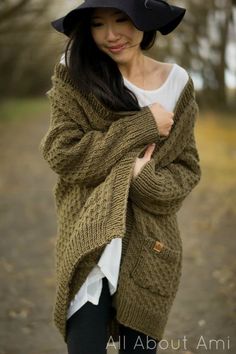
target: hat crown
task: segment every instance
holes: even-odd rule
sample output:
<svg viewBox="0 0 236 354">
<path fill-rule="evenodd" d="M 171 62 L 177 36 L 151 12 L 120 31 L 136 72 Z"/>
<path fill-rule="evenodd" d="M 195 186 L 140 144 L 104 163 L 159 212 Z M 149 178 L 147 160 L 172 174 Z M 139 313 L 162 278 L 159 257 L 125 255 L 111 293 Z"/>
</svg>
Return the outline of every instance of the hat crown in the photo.
<svg viewBox="0 0 236 354">
<path fill-rule="evenodd" d="M 152 9 L 156 7 L 156 6 L 165 5 L 163 6 L 168 6 L 168 3 L 166 1 L 162 0 L 145 0 L 144 5 L 147 9 Z"/>
</svg>

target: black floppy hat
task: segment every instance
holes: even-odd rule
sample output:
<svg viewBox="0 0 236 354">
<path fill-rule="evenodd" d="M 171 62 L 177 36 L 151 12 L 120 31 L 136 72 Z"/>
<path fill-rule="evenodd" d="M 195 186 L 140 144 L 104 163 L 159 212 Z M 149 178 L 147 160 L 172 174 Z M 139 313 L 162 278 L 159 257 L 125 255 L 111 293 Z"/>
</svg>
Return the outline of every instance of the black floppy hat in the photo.
<svg viewBox="0 0 236 354">
<path fill-rule="evenodd" d="M 81 5 L 72 10 L 63 17 L 57 19 L 51 22 L 52 25 L 57 31 L 69 36 L 73 30 L 79 18 L 85 9 L 101 7 L 108 8 L 115 8 L 127 14 L 130 18 L 137 29 L 144 32 L 154 30 L 158 31 L 165 35 L 173 31 L 180 23 L 186 11 L 184 8 L 168 4 L 166 1 L 162 0 L 85 0 Z"/>
</svg>

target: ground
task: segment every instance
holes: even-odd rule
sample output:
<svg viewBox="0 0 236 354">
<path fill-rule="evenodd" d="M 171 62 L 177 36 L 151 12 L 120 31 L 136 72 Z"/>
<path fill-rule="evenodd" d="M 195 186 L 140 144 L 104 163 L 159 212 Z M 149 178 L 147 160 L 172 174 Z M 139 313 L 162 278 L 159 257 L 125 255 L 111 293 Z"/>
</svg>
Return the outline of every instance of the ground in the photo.
<svg viewBox="0 0 236 354">
<path fill-rule="evenodd" d="M 42 112 L 36 111 L 33 117 L 10 121 L 1 121 L 0 126 L 0 157 L 1 165 L 0 188 L 0 220 L 1 244 L 0 273 L 1 291 L 0 295 L 1 309 L 0 354 L 67 354 L 66 347 L 61 337 L 52 323 L 51 317 L 55 286 L 54 259 L 53 253 L 56 235 L 56 218 L 52 190 L 56 177 L 38 152 L 38 145 L 48 126 L 48 112 L 45 106 Z M 183 240 L 184 252 L 183 273 L 179 290 L 172 309 L 159 353 L 172 354 L 208 353 L 221 354 L 226 353 L 235 354 L 236 302 L 235 276 L 236 264 L 235 252 L 236 200 L 235 182 L 236 150 L 235 122 L 230 121 L 228 125 L 215 123 L 214 117 L 209 116 L 205 120 L 201 118 L 196 129 L 199 151 L 202 158 L 202 181 L 187 198 L 178 214 L 179 224 Z M 218 349 L 214 340 L 218 340 Z"/>
</svg>

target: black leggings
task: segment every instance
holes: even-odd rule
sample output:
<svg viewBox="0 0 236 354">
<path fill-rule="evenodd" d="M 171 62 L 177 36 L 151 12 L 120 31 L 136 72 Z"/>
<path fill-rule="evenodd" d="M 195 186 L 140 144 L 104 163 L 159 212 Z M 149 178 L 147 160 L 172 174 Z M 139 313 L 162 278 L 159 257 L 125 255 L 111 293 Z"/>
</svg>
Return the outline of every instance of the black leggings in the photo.
<svg viewBox="0 0 236 354">
<path fill-rule="evenodd" d="M 67 320 L 67 336 L 66 340 L 67 344 L 68 354 L 106 354 L 109 347 L 119 349 L 118 354 L 128 354 L 132 353 L 141 354 L 155 354 L 157 349 L 158 341 L 142 333 L 120 324 L 120 336 L 118 342 L 113 342 L 111 338 L 109 338 L 107 328 L 108 322 L 111 315 L 111 302 L 112 298 L 109 291 L 109 286 L 107 278 L 103 277 L 103 286 L 98 305 L 95 305 L 90 302 L 86 303 Z"/>
</svg>

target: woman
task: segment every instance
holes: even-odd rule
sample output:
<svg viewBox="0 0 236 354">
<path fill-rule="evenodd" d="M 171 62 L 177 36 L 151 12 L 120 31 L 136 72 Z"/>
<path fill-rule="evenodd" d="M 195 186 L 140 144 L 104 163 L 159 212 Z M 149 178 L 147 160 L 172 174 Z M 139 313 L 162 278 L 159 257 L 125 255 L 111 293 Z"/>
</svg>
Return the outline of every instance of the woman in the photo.
<svg viewBox="0 0 236 354">
<path fill-rule="evenodd" d="M 52 23 L 57 30 L 70 37 L 65 55 L 55 67 L 52 89 L 48 93 L 51 103 L 51 120 L 49 130 L 39 145 L 44 157 L 59 177 L 54 190 L 58 217 L 58 235 L 56 247 L 57 288 L 54 311 L 54 320 L 67 345 L 69 354 L 81 353 L 106 353 L 108 346 L 119 348 L 119 353 L 155 353 L 163 335 L 169 313 L 179 285 L 182 261 L 182 245 L 177 223 L 176 214 L 185 198 L 200 180 L 199 156 L 196 149 L 193 129 L 197 110 L 192 82 L 186 71 L 178 65 L 159 62 L 146 56 L 143 52 L 154 44 L 157 30 L 166 35 L 174 30 L 183 18 L 185 10 L 158 0 L 109 0 L 105 1 L 88 0 L 76 9 Z"/>
</svg>

